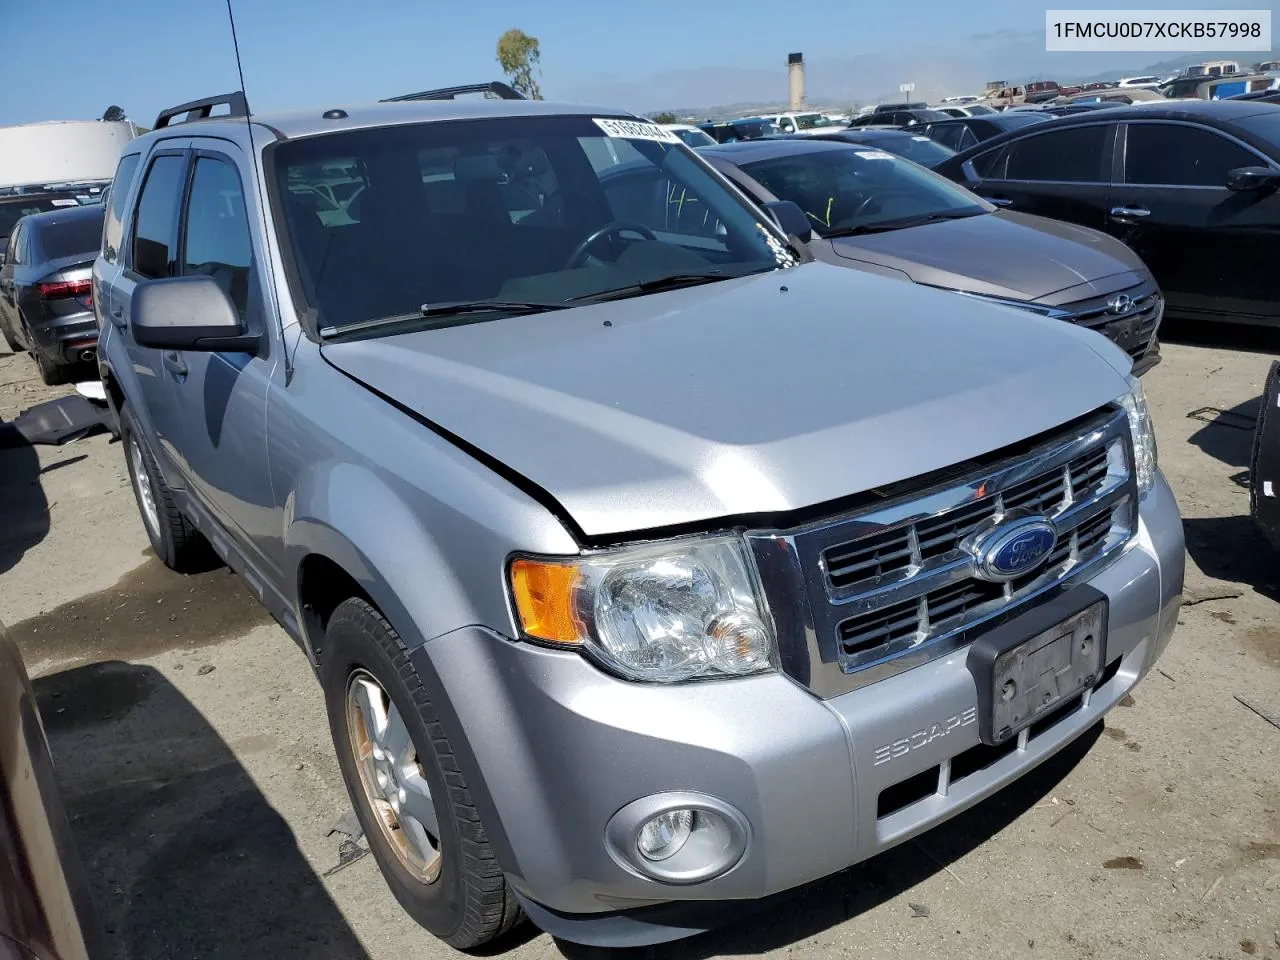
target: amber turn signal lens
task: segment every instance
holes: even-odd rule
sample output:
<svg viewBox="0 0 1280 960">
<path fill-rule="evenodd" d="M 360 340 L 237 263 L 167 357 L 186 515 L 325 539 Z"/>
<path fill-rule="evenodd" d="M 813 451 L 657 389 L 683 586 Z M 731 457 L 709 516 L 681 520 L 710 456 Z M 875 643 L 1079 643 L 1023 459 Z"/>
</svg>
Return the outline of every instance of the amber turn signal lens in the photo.
<svg viewBox="0 0 1280 960">
<path fill-rule="evenodd" d="M 512 563 L 510 574 L 513 597 L 522 628 L 528 636 L 545 641 L 576 645 L 582 642 L 585 630 L 574 609 L 574 594 L 582 574 L 573 565 L 518 559 Z"/>
</svg>

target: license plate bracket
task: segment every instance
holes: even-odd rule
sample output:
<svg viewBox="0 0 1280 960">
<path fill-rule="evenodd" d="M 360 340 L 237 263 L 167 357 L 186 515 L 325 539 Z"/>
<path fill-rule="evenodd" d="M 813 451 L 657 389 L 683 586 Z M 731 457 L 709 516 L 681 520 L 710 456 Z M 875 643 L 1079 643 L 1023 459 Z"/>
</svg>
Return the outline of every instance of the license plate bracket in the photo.
<svg viewBox="0 0 1280 960">
<path fill-rule="evenodd" d="M 1066 591 L 1005 622 L 977 638 L 970 648 L 966 663 L 978 689 L 979 734 L 983 744 L 1002 745 L 1044 715 L 1095 684 L 1106 661 L 1106 642 L 1108 623 L 1108 596 L 1084 583 Z"/>
</svg>

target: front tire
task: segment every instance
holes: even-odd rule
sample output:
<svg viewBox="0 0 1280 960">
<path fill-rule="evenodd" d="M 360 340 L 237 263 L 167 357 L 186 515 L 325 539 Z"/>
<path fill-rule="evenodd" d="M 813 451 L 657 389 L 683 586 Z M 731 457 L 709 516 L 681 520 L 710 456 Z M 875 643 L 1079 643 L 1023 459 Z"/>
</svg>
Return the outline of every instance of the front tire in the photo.
<svg viewBox="0 0 1280 960">
<path fill-rule="evenodd" d="M 178 509 L 154 459 L 139 431 L 128 407 L 120 411 L 120 434 L 132 485 L 142 522 L 155 553 L 168 568 L 181 573 L 203 572 L 213 566 L 213 551 L 208 542 Z"/>
<path fill-rule="evenodd" d="M 477 948 L 511 929 L 523 916 L 502 874 L 451 747 L 402 640 L 388 621 L 370 603 L 355 597 L 341 603 L 333 613 L 326 630 L 321 677 L 335 748 L 346 785 L 370 848 L 393 895 L 414 920 L 449 945 L 462 950 Z"/>
</svg>

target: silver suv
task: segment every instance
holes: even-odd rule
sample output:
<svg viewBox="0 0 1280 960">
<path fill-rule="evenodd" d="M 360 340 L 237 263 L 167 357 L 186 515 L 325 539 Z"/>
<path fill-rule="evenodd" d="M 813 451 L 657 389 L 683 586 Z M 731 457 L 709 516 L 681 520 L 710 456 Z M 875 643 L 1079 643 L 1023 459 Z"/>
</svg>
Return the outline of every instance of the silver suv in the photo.
<svg viewBox="0 0 1280 960">
<path fill-rule="evenodd" d="M 454 947 L 478 947 L 528 914 L 539 927 L 573 941 L 610 945 L 672 940 L 722 922 L 728 909 L 831 874 L 918 834 L 998 791 L 1090 728 L 1151 668 L 1173 631 L 1183 576 L 1183 532 L 1129 357 L 1100 335 L 1026 313 L 809 261 L 780 227 L 799 213 L 784 204 L 765 214 L 665 129 L 615 110 L 515 101 L 406 102 L 253 117 L 232 97 L 232 117 L 206 117 L 214 101 L 182 105 L 128 147 L 111 192 L 93 299 L 103 327 L 100 360 L 147 533 L 161 559 L 182 571 L 216 554 L 240 574 L 316 666 L 348 791 L 390 889 L 414 918 Z"/>
</svg>

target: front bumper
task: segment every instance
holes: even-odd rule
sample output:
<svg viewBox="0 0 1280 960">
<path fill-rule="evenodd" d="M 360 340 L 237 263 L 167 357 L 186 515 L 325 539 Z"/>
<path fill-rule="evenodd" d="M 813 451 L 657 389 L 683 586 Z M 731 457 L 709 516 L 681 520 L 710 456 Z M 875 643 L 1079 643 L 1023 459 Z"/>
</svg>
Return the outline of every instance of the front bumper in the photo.
<svg viewBox="0 0 1280 960">
<path fill-rule="evenodd" d="M 822 701 L 781 674 L 674 686 L 635 684 L 610 678 L 574 654 L 517 644 L 481 627 L 467 628 L 432 640 L 412 654 L 426 681 L 508 880 L 540 926 L 568 939 L 613 946 L 675 939 L 717 925 L 725 901 L 760 900 L 846 868 L 923 832 L 980 801 L 1042 762 L 1097 722 L 1150 668 L 1170 640 L 1183 587 L 1184 549 L 1181 521 L 1170 489 L 1162 477 L 1141 505 L 1139 534 L 1122 555 L 1088 582 L 1109 597 L 1108 673 L 1083 704 L 1010 752 L 980 746 L 977 723 L 950 723 L 974 711 L 978 695 L 962 650 L 845 695 Z M 711 881 L 683 886 L 660 884 L 622 868 L 605 852 L 605 826 L 616 811 L 640 797 L 677 790 L 705 793 L 735 806 L 751 824 L 751 841 L 738 866 Z M 921 731 L 934 732 L 888 763 L 882 748 Z M 933 787 L 887 809 L 884 797 L 903 796 L 902 785 L 931 779 Z M 693 918 L 677 909 L 681 902 L 693 908 Z"/>
</svg>

